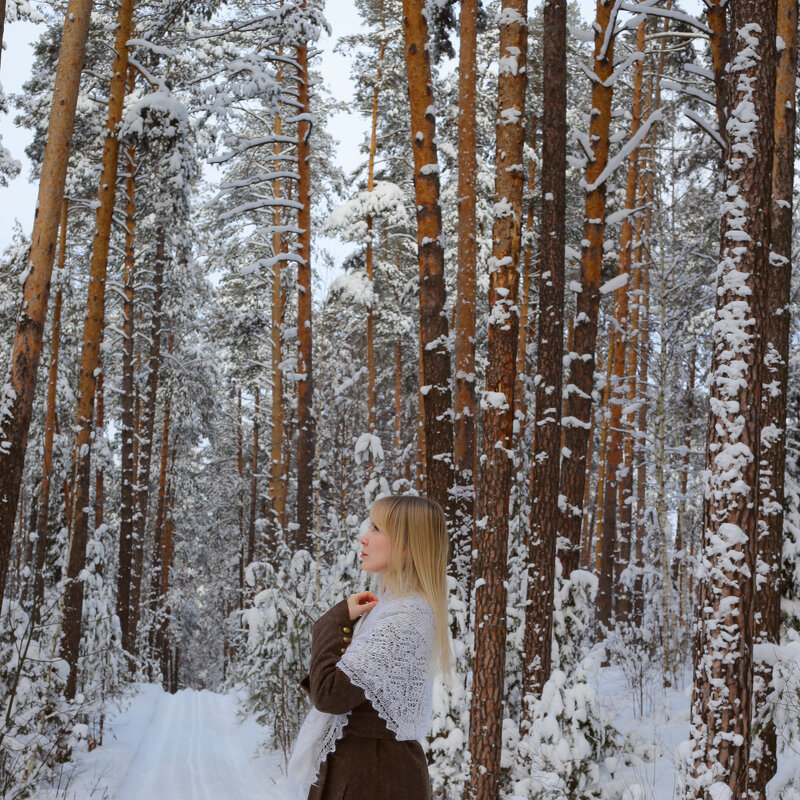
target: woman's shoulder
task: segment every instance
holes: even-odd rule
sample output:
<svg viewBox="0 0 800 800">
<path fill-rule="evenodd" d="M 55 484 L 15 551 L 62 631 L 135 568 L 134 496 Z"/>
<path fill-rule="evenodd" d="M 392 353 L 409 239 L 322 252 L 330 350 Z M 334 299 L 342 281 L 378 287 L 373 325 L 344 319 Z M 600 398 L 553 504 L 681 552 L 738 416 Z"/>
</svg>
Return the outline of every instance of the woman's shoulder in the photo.
<svg viewBox="0 0 800 800">
<path fill-rule="evenodd" d="M 433 609 L 428 599 L 421 592 L 410 592 L 410 593 L 394 599 L 398 611 L 404 611 L 419 620 L 432 621 L 434 617 Z"/>
</svg>

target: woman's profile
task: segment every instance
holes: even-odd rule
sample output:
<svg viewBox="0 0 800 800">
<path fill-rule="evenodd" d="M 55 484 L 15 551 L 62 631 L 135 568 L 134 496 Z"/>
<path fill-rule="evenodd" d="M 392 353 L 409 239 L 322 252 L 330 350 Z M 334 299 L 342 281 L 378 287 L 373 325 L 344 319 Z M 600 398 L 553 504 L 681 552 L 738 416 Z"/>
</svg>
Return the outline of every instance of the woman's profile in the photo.
<svg viewBox="0 0 800 800">
<path fill-rule="evenodd" d="M 447 606 L 446 572 L 449 542 L 444 512 L 438 503 L 422 496 L 393 495 L 380 498 L 370 506 L 370 528 L 360 537 L 362 570 L 371 573 L 374 591 L 358 591 L 335 605 L 313 624 L 309 674 L 300 682 L 313 704 L 299 732 L 289 763 L 289 777 L 300 797 L 315 800 L 429 800 L 431 793 L 427 762 L 421 743 L 430 731 L 433 685 L 437 670 L 448 675 L 452 669 Z"/>
</svg>

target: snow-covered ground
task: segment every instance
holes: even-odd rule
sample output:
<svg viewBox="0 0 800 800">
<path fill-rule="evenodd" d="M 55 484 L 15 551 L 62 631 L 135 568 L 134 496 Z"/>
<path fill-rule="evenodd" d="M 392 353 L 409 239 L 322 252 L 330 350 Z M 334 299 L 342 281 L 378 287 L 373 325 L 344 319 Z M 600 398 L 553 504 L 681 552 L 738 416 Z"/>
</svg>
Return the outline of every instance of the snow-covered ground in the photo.
<svg viewBox="0 0 800 800">
<path fill-rule="evenodd" d="M 640 766 L 622 768 L 623 797 L 645 800 L 672 800 L 677 797 L 678 786 L 675 754 L 679 745 L 689 737 L 689 693 L 684 687 L 663 689 L 659 676 L 647 674 L 632 656 L 628 668 L 608 667 L 601 669 L 592 681 L 601 705 L 611 722 L 624 734 L 628 735 L 638 753 L 646 756 Z"/>
<path fill-rule="evenodd" d="M 107 721 L 103 745 L 88 753 L 84 746 L 75 753 L 75 763 L 68 766 L 59 789 L 36 800 L 250 800 L 285 800 L 292 794 L 285 784 L 282 753 L 265 749 L 269 731 L 241 712 L 242 704 L 234 693 L 222 694 L 206 690 L 183 689 L 172 696 L 154 684 L 138 684 L 136 694 Z M 604 712 L 643 758 L 637 767 L 620 767 L 614 792 L 626 800 L 672 800 L 677 796 L 676 749 L 689 735 L 689 694 L 685 675 L 682 688 L 665 689 L 632 658 L 628 666 L 605 667 L 594 674 L 592 682 Z M 772 785 L 791 786 L 800 775 L 800 754 L 792 759 L 780 758 L 779 779 L 771 783 L 769 797 L 796 797 L 777 792 Z"/>
<path fill-rule="evenodd" d="M 236 695 L 184 689 L 172 695 L 153 684 L 142 684 L 126 708 L 108 720 L 103 745 L 88 753 L 85 749 L 76 753 L 67 790 L 57 794 L 70 800 L 244 800 L 283 800 L 282 753 L 265 753 L 263 746 L 267 731 L 252 718 L 241 719 Z"/>
</svg>

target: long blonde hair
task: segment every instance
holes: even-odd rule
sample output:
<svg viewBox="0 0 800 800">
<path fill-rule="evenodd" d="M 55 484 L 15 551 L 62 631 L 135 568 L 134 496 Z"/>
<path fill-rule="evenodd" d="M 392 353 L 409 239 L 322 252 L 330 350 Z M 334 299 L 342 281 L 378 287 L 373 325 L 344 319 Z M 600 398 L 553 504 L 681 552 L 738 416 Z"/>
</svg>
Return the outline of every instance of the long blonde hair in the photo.
<svg viewBox="0 0 800 800">
<path fill-rule="evenodd" d="M 434 655 L 439 671 L 448 677 L 452 676 L 453 656 L 450 641 L 446 572 L 448 560 L 449 539 L 444 511 L 436 501 L 417 495 L 389 495 L 377 499 L 370 508 L 370 520 L 389 535 L 391 543 L 390 567 L 382 577 L 382 586 L 396 596 L 404 596 L 417 591 L 429 601 L 434 614 L 435 632 Z"/>
</svg>

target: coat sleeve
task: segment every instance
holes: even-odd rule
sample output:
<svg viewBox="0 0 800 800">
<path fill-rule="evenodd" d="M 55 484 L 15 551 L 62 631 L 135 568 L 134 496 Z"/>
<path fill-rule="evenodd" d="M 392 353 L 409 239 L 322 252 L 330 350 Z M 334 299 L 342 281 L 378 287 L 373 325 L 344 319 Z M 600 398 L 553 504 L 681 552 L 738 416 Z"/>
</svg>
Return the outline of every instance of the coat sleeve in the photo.
<svg viewBox="0 0 800 800">
<path fill-rule="evenodd" d="M 304 677 L 300 685 L 308 694 L 312 703 L 319 711 L 335 714 L 346 713 L 367 700 L 363 689 L 353 684 L 345 673 L 335 666 L 350 643 L 355 622 L 350 620 L 346 598 L 334 606 L 314 623 L 312 630 L 311 660 L 309 674 Z"/>
</svg>

